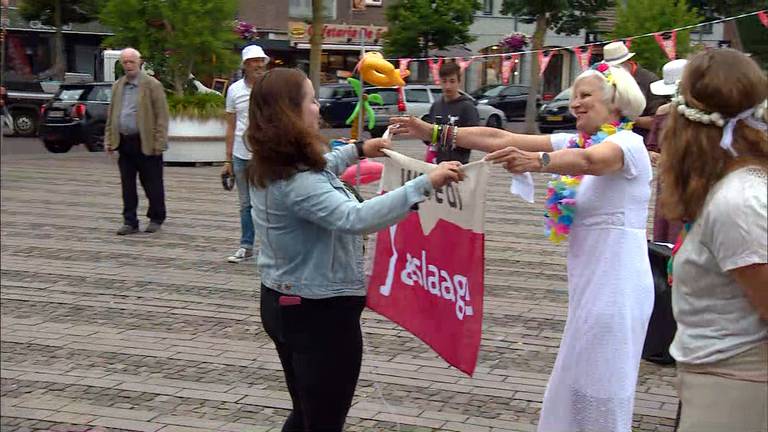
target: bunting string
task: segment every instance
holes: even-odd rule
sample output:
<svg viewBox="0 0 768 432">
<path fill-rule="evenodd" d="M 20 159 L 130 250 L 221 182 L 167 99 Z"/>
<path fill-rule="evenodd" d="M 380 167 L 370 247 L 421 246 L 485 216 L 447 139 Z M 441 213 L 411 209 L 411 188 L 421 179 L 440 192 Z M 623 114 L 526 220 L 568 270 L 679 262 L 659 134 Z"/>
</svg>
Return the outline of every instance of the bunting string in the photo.
<svg viewBox="0 0 768 432">
<path fill-rule="evenodd" d="M 467 59 L 472 60 L 508 56 L 511 54 L 523 55 L 524 54 L 536 54 L 551 51 L 553 52 L 563 50 L 571 50 L 576 51 L 576 48 L 586 48 L 594 46 L 601 46 L 611 42 L 620 41 L 624 42 L 646 37 L 656 37 L 668 33 L 674 33 L 694 28 L 706 26 L 743 18 L 756 15 L 763 21 L 768 12 L 768 8 L 756 11 L 733 16 L 681 27 L 673 29 L 657 31 L 634 36 L 623 37 L 604 41 L 560 47 L 551 47 L 538 50 L 527 50 L 517 51 L 513 53 L 485 54 L 462 57 L 462 59 Z M 426 57 L 412 58 L 409 60 L 413 62 L 424 61 L 433 61 L 441 57 L 432 56 L 434 57 Z M 389 58 L 388 61 L 394 62 L 400 60 L 397 58 Z"/>
</svg>

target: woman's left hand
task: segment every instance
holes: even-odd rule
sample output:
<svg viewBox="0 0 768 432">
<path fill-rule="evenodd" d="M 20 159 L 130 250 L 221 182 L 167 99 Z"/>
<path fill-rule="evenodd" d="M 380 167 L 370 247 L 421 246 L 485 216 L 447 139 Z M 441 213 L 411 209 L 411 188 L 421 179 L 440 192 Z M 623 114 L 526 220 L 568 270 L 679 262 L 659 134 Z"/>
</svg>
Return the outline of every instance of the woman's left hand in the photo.
<svg viewBox="0 0 768 432">
<path fill-rule="evenodd" d="M 375 157 L 382 157 L 387 156 L 380 150 L 385 149 L 391 149 L 391 141 L 388 139 L 378 138 L 374 138 L 365 141 L 363 145 L 363 152 L 365 156 L 370 158 Z"/>
<path fill-rule="evenodd" d="M 538 152 L 529 152 L 520 150 L 515 147 L 508 147 L 486 155 L 485 159 L 495 164 L 504 164 L 504 168 L 511 173 L 518 174 L 528 172 L 537 172 L 541 170 L 541 164 Z"/>
</svg>

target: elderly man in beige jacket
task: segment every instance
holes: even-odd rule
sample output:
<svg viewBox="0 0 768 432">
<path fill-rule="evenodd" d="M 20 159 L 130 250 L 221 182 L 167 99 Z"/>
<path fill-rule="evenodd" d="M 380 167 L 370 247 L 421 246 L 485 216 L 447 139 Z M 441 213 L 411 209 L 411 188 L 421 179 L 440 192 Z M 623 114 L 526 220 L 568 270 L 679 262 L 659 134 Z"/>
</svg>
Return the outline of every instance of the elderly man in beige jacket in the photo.
<svg viewBox="0 0 768 432">
<path fill-rule="evenodd" d="M 151 233 L 158 231 L 166 218 L 166 213 L 163 178 L 163 153 L 167 147 L 168 122 L 169 114 L 164 88 L 160 82 L 141 71 L 141 55 L 135 48 L 125 48 L 120 54 L 120 61 L 126 74 L 113 85 L 111 103 L 105 129 L 105 149 L 109 152 L 118 151 L 123 203 L 123 225 L 117 232 L 118 236 L 139 232 L 139 222 L 137 216 L 138 197 L 137 193 L 136 176 L 138 175 L 149 202 L 147 216 L 150 221 L 145 231 Z"/>
</svg>

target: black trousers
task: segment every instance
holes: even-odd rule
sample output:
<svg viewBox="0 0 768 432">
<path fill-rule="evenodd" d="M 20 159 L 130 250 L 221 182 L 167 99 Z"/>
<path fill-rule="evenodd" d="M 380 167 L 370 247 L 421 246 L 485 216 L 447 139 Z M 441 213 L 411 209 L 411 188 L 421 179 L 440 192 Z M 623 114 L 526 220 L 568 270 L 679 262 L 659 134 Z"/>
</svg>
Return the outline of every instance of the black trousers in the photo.
<svg viewBox="0 0 768 432">
<path fill-rule="evenodd" d="M 282 432 L 341 432 L 352 401 L 360 370 L 362 358 L 362 336 L 359 318 L 365 305 L 365 296 L 347 296 L 318 300 L 300 298 L 300 304 L 281 304 L 281 294 L 263 285 L 261 289 L 261 319 L 265 330 L 276 346 L 294 408 L 282 428 Z M 289 301 L 297 299 L 288 297 Z"/>
<path fill-rule="evenodd" d="M 166 217 L 165 197 L 163 179 L 163 155 L 148 156 L 142 153 L 140 135 L 121 135 L 119 147 L 119 166 L 122 186 L 123 212 L 124 224 L 138 227 L 139 223 L 137 215 L 138 198 L 136 180 L 137 173 L 149 203 L 148 211 L 146 216 L 152 221 L 162 224 Z"/>
</svg>

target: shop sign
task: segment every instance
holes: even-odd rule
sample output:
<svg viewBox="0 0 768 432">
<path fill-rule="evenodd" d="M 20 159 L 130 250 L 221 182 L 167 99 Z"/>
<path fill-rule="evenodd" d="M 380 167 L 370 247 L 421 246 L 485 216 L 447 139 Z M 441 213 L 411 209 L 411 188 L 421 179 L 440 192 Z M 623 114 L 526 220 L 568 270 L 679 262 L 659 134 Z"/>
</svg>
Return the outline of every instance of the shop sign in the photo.
<svg viewBox="0 0 768 432">
<path fill-rule="evenodd" d="M 387 31 L 387 27 L 377 26 L 368 26 L 337 24 L 327 24 L 323 26 L 323 42 L 331 44 L 352 44 L 359 43 L 362 35 L 367 43 L 379 43 L 383 37 L 383 34 Z M 289 35 L 292 43 L 300 42 L 309 43 L 312 32 L 312 25 L 302 22 L 289 22 Z"/>
</svg>

